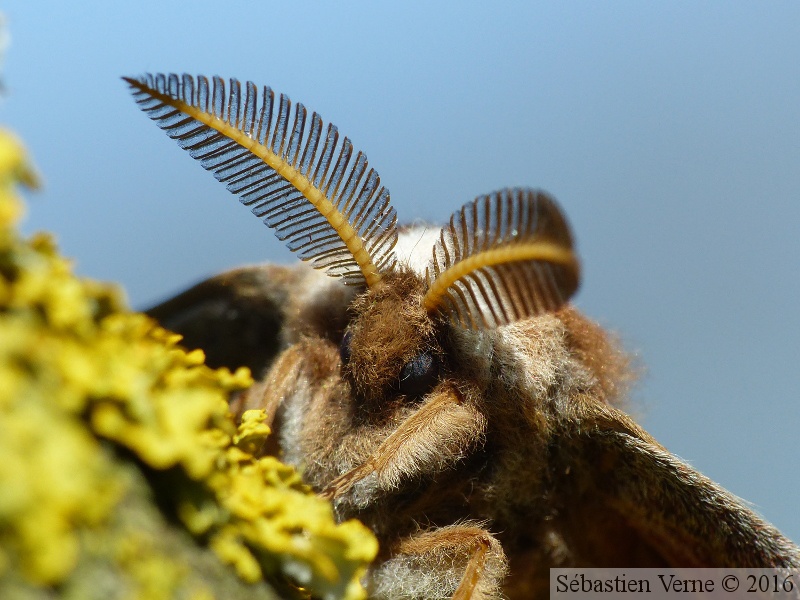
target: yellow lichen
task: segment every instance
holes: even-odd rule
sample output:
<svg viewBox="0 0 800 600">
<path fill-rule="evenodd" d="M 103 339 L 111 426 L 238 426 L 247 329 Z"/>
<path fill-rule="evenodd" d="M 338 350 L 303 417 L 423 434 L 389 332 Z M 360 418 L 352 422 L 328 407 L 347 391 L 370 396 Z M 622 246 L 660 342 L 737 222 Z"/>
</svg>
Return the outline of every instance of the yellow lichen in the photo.
<svg viewBox="0 0 800 600">
<path fill-rule="evenodd" d="M 0 131 L 0 457 L 0 586 L 18 576 L 33 590 L 55 585 L 82 590 L 80 574 L 97 561 L 108 561 L 119 575 L 127 597 L 172 597 L 180 589 L 182 597 L 212 597 L 214 592 L 205 572 L 192 572 L 189 562 L 164 546 L 163 536 L 120 520 L 132 498 L 148 498 L 135 481 L 149 482 L 166 523 L 157 527 L 177 527 L 200 549 L 209 548 L 253 588 L 264 577 L 299 597 L 360 599 L 365 595 L 358 580 L 378 550 L 374 536 L 356 521 L 336 525 L 330 505 L 313 495 L 294 470 L 271 458 L 255 458 L 252 453 L 270 432 L 262 412 L 248 412 L 237 429 L 228 410 L 227 395 L 252 383 L 248 370 L 212 370 L 204 365 L 202 351 L 189 352 L 178 346 L 179 338 L 143 315 L 126 311 L 121 293 L 114 287 L 76 278 L 49 236 L 39 234 L 25 241 L 14 229 L 23 209 L 15 185 L 36 181 L 15 138 Z"/>
<path fill-rule="evenodd" d="M 71 343 L 57 333 L 49 333 L 41 326 L 48 318 L 48 307 L 58 301 L 57 294 L 48 294 L 49 286 L 57 286 L 68 278 L 63 268 L 64 262 L 36 249 L 52 248 L 38 237 L 36 244 L 27 245 L 18 241 L 13 226 L 21 212 L 21 201 L 15 190 L 15 178 L 25 177 L 32 181 L 21 147 L 13 136 L 0 132 L 0 299 L 0 457 L 0 545 L 3 555 L 2 565 L 5 569 L 16 567 L 32 581 L 43 584 L 55 583 L 68 574 L 77 561 L 78 545 L 75 531 L 78 527 L 96 525 L 108 513 L 121 493 L 120 484 L 111 476 L 113 467 L 99 448 L 100 441 L 70 413 L 56 409 L 58 401 L 74 395 L 73 389 L 58 390 L 61 379 L 54 364 Z M 73 293 L 66 284 L 62 296 Z"/>
<path fill-rule="evenodd" d="M 271 431 L 269 427 L 266 423 L 267 417 L 266 413 L 262 410 L 249 410 L 244 412 L 240 425 L 236 434 L 233 438 L 233 443 L 238 447 L 248 452 L 253 452 L 257 450 Z"/>
</svg>

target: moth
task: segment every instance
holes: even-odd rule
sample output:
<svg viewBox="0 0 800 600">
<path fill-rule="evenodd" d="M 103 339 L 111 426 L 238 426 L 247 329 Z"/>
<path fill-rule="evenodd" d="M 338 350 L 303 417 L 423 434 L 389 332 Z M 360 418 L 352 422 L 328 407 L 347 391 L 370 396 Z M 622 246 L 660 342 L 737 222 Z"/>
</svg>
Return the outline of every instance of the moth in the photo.
<svg viewBox="0 0 800 600">
<path fill-rule="evenodd" d="M 232 411 L 265 408 L 276 433 L 267 448 L 300 469 L 308 485 L 333 502 L 338 519 L 358 518 L 375 532 L 382 550 L 363 581 L 371 598 L 546 598 L 550 566 L 799 567 L 800 550 L 738 499 L 671 454 L 623 411 L 629 363 L 610 335 L 568 303 L 579 284 L 579 264 L 566 218 L 554 199 L 539 189 L 511 188 L 480 196 L 457 209 L 444 228 L 399 227 L 389 194 L 364 154 L 316 114 L 265 87 L 230 79 L 157 74 L 125 79 L 141 109 L 267 224 L 305 262 L 294 266 L 259 265 L 236 269 L 208 279 L 149 311 L 167 327 L 184 334 L 185 345 L 204 348 L 210 365 L 250 366 L 259 383 L 231 400 Z"/>
</svg>

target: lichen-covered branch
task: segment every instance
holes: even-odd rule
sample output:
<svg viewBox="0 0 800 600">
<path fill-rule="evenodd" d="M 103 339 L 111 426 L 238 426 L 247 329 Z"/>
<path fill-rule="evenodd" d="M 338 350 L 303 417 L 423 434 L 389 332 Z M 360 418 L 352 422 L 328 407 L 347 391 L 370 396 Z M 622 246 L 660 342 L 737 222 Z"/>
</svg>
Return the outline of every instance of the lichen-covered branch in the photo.
<svg viewBox="0 0 800 600">
<path fill-rule="evenodd" d="M 262 412 L 251 411 L 237 428 L 228 411 L 227 395 L 252 383 L 248 370 L 212 370 L 204 365 L 202 351 L 188 352 L 178 345 L 179 338 L 143 315 L 128 311 L 116 287 L 76 278 L 48 235 L 22 239 L 14 228 L 23 211 L 16 186 L 36 183 L 19 142 L 8 133 L 0 133 L 0 597 L 151 598 L 363 598 L 359 578 L 378 550 L 374 537 L 360 522 L 335 523 L 330 505 L 313 495 L 293 470 L 270 457 L 257 459 L 249 452 L 269 434 Z"/>
</svg>

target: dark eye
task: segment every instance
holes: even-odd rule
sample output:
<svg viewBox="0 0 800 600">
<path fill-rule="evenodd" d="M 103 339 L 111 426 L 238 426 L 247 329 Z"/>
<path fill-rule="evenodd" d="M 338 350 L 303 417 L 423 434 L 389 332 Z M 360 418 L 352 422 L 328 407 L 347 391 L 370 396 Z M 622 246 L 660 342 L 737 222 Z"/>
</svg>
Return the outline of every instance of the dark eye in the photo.
<svg viewBox="0 0 800 600">
<path fill-rule="evenodd" d="M 438 369 L 438 362 L 433 354 L 429 352 L 422 352 L 405 364 L 401 370 L 399 382 L 399 391 L 404 394 L 411 397 L 420 397 L 426 393 L 437 383 Z"/>
<path fill-rule="evenodd" d="M 342 364 L 346 364 L 349 362 L 351 354 L 351 340 L 352 336 L 350 331 L 346 331 L 341 341 L 340 346 L 340 357 Z"/>
</svg>

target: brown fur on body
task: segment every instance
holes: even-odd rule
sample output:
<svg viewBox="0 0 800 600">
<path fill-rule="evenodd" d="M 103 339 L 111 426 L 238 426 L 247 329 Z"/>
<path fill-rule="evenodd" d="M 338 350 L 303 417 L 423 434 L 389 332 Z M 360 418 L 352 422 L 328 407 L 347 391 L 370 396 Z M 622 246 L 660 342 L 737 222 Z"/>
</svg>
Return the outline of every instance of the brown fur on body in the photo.
<svg viewBox="0 0 800 600">
<path fill-rule="evenodd" d="M 429 316 L 421 308 L 422 277 L 402 268 L 351 302 L 335 283 L 319 275 L 292 275 L 308 284 L 275 310 L 283 324 L 283 349 L 266 370 L 263 382 L 235 401 L 234 408 L 263 407 L 275 416 L 282 457 L 301 468 L 308 483 L 333 500 L 339 519 L 360 518 L 378 535 L 382 553 L 365 580 L 372 598 L 533 598 L 547 595 L 548 569 L 553 566 L 799 566 L 798 549 L 726 492 L 667 452 L 618 408 L 629 378 L 626 358 L 599 327 L 571 307 L 488 331 L 472 331 Z M 430 352 L 439 362 L 436 381 L 422 397 L 405 397 L 398 389 L 399 370 L 421 352 Z M 350 339 L 349 357 L 344 365 L 339 345 L 346 321 Z M 323 298 L 329 317 L 322 319 L 309 306 Z"/>
</svg>

